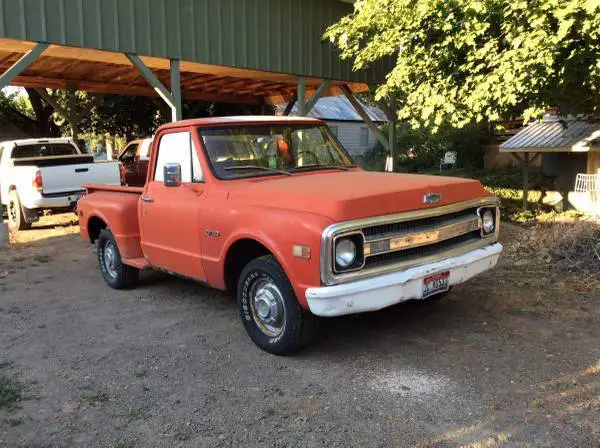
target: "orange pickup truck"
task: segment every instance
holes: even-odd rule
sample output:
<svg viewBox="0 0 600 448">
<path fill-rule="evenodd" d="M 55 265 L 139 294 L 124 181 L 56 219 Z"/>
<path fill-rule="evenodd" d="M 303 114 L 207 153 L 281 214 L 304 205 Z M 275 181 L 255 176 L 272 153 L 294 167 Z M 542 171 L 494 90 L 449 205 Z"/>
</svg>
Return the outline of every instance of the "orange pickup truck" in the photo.
<svg viewBox="0 0 600 448">
<path fill-rule="evenodd" d="M 107 284 L 116 289 L 134 286 L 142 269 L 153 268 L 236 293 L 243 327 L 260 348 L 275 354 L 289 354 L 308 344 L 323 318 L 377 310 L 408 300 L 432 300 L 452 287 L 496 266 L 502 247 L 498 242 L 499 220 L 498 202 L 475 180 L 429 176 L 366 172 L 356 165 L 324 123 L 316 119 L 279 117 L 221 117 L 177 122 L 161 127 L 154 138 L 146 184 L 143 188 L 86 185 L 87 193 L 77 204 L 83 238 L 96 245 L 100 269 Z"/>
</svg>

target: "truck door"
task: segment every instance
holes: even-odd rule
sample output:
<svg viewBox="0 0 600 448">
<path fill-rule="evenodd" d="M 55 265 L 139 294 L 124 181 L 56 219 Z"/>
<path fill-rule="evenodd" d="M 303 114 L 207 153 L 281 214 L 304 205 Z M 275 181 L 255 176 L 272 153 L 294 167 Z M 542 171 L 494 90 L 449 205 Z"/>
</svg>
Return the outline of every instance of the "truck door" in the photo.
<svg viewBox="0 0 600 448">
<path fill-rule="evenodd" d="M 149 262 L 156 267 L 199 280 L 206 280 L 201 261 L 201 251 L 202 205 L 204 201 L 204 180 L 198 157 L 197 149 L 193 141 L 191 132 L 174 130 L 159 136 L 154 173 L 149 178 L 140 202 L 140 221 L 142 249 Z M 177 163 L 181 165 L 182 180 L 181 185 L 174 187 L 165 186 L 163 180 L 163 171 L 165 163 Z"/>
</svg>

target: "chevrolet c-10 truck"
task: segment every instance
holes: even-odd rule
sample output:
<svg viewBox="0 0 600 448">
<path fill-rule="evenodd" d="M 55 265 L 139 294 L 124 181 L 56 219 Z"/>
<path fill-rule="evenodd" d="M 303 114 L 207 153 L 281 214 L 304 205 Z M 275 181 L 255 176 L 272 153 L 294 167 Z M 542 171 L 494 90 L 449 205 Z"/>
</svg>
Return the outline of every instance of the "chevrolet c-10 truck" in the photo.
<svg viewBox="0 0 600 448">
<path fill-rule="evenodd" d="M 378 310 L 408 300 L 430 300 L 496 265 L 503 247 L 497 242 L 500 219 L 497 199 L 484 190 L 478 181 L 460 178 L 368 172 L 357 166 L 322 120 L 303 118 L 246 116 L 199 119 L 172 123 L 161 127 L 154 138 L 145 186 L 140 188 L 112 186 L 86 185 L 87 193 L 77 205 L 82 237 L 96 245 L 101 273 L 108 285 L 116 289 L 134 287 L 140 270 L 152 268 L 199 281 L 212 287 L 235 292 L 243 325 L 254 343 L 273 354 L 289 354 L 307 345 L 325 317 Z"/>
</svg>

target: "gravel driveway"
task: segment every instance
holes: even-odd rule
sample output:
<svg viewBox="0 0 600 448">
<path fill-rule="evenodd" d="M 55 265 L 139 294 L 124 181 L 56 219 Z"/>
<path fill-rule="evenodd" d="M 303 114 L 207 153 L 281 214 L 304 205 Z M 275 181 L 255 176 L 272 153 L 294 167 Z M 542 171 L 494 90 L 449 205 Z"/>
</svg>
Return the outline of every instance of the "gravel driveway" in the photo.
<svg viewBox="0 0 600 448">
<path fill-rule="evenodd" d="M 0 407 L 0 447 L 23 447 L 318 446 L 460 446 L 600 446 L 600 291 L 574 275 L 550 271 L 547 266 L 532 265 L 510 249 L 515 228 L 504 233 L 507 253 L 497 269 L 455 289 L 446 299 L 435 304 L 405 303 L 380 312 L 331 320 L 320 343 L 296 356 L 284 358 L 266 354 L 253 345 L 241 326 L 233 298 L 188 281 L 155 274 L 146 275 L 136 290 L 117 292 L 106 287 L 98 270 L 94 251 L 75 235 L 62 235 L 24 244 L 0 254 L 0 400 L 2 384 L 13 384 L 23 398 Z"/>
</svg>

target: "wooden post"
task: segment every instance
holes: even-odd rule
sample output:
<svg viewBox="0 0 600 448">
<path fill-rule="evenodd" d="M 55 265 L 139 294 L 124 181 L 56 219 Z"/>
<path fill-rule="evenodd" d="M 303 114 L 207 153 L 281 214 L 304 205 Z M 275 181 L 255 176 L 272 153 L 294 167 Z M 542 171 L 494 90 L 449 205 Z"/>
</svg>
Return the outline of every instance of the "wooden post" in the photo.
<svg viewBox="0 0 600 448">
<path fill-rule="evenodd" d="M 396 104 L 396 100 L 395 96 L 390 96 L 389 111 L 388 117 L 389 129 L 389 171 L 393 172 L 395 168 L 395 158 L 397 143 L 397 121 Z"/>
<path fill-rule="evenodd" d="M 522 207 L 523 211 L 528 211 L 528 204 L 529 182 L 530 156 L 530 155 L 527 151 L 523 155 L 523 203 Z"/>
</svg>

